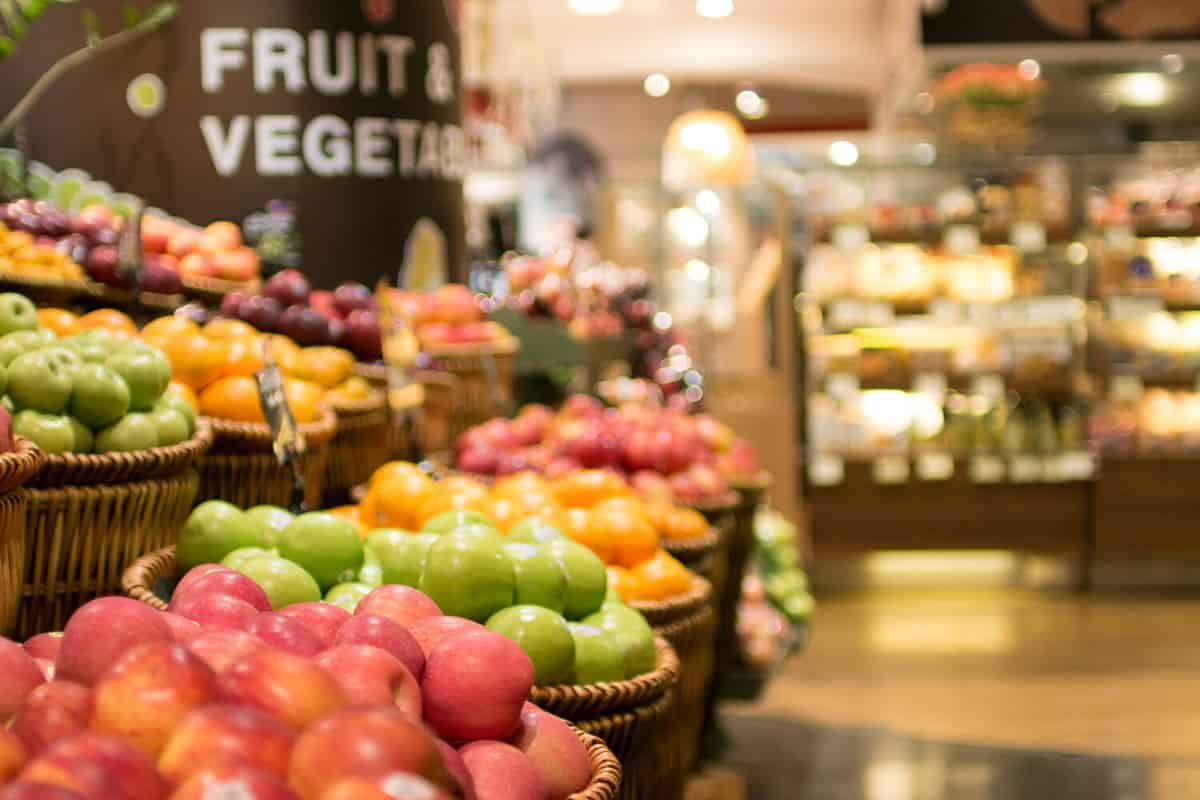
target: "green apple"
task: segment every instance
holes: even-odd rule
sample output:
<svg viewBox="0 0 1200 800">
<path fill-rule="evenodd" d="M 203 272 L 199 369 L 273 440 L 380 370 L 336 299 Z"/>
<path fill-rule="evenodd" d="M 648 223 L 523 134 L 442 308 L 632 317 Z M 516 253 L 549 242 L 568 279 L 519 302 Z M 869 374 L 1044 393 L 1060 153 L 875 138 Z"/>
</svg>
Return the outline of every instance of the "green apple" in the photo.
<svg viewBox="0 0 1200 800">
<path fill-rule="evenodd" d="M 0 337 L 0 363 L 6 366 L 19 356 L 25 353 L 40 349 L 53 341 L 53 335 L 48 342 L 46 338 L 40 331 L 26 330 L 19 330 Z"/>
<path fill-rule="evenodd" d="M 109 426 L 124 417 L 130 410 L 130 392 L 128 386 L 115 372 L 100 364 L 84 363 L 75 370 L 70 405 L 71 414 L 85 424 L 94 429 L 99 429 Z"/>
<path fill-rule="evenodd" d="M 8 371 L 6 365 L 0 364 L 0 394 L 3 394 L 7 389 L 7 379 Z"/>
<path fill-rule="evenodd" d="M 118 340 L 108 332 L 102 329 L 93 329 L 59 340 L 59 345 L 70 349 L 77 353 L 84 362 L 102 364 L 113 354 Z"/>
<path fill-rule="evenodd" d="M 16 411 L 15 405 L 10 397 L 6 394 L 2 397 L 0 397 L 0 403 L 10 414 L 14 414 Z"/>
<path fill-rule="evenodd" d="M 418 588 L 436 602 L 445 615 L 460 616 L 482 623 L 496 612 L 512 605 L 515 597 L 515 570 L 498 537 L 491 538 L 469 533 L 450 532 L 443 534 L 430 546 Z"/>
<path fill-rule="evenodd" d="M 557 559 L 544 548 L 537 545 L 520 542 L 505 542 L 504 547 L 513 564 L 516 578 L 516 600 L 517 604 L 541 606 L 561 614 L 565 607 L 567 588 L 566 576 Z"/>
<path fill-rule="evenodd" d="M 339 584 L 330 589 L 324 598 L 326 602 L 336 605 L 353 614 L 362 598 L 371 592 L 374 587 L 358 582 L 348 582 Z"/>
<path fill-rule="evenodd" d="M 268 556 L 277 557 L 278 555 L 275 551 L 260 547 L 243 547 L 235 550 L 226 555 L 220 562 L 223 566 L 227 567 L 236 571 L 241 571 L 242 568 L 250 559 L 262 556 Z"/>
<path fill-rule="evenodd" d="M 580 623 L 568 623 L 575 643 L 575 658 L 573 682 L 577 684 L 586 684 L 623 681 L 626 676 L 626 666 L 625 655 L 614 634 L 591 625 Z"/>
<path fill-rule="evenodd" d="M 186 399 L 175 394 L 165 392 L 155 403 L 154 410 L 171 409 L 183 416 L 187 424 L 189 438 L 195 433 L 196 425 L 196 411 Z"/>
<path fill-rule="evenodd" d="M 564 614 L 569 620 L 580 620 L 602 607 L 608 587 L 606 566 L 591 550 L 571 540 L 564 539 L 552 541 L 542 546 L 557 560 L 566 575 L 567 587 Z"/>
<path fill-rule="evenodd" d="M 154 448 L 159 444 L 156 426 L 147 414 L 139 413 L 130 413 L 112 425 L 97 432 L 95 437 L 94 448 L 97 453 L 116 452 L 130 452 Z"/>
<path fill-rule="evenodd" d="M 356 528 L 349 521 L 329 513 L 312 512 L 298 516 L 281 531 L 277 538 L 277 546 L 282 557 L 293 561 L 307 570 L 316 580 L 323 590 L 327 590 L 338 583 L 354 579 L 363 562 L 363 547 Z"/>
<path fill-rule="evenodd" d="M 44 452 L 54 454 L 72 452 L 75 447 L 75 433 L 69 417 L 64 415 L 53 415 L 27 409 L 19 412 L 13 417 L 12 428 L 13 433 L 24 437 L 32 441 Z"/>
<path fill-rule="evenodd" d="M 2 293 L 0 297 L 0 335 L 21 330 L 36 330 L 38 326 L 36 307 L 30 300 L 21 294 L 13 293 Z"/>
<path fill-rule="evenodd" d="M 383 585 L 383 570 L 378 558 L 370 549 L 366 548 L 364 543 L 363 558 L 363 566 L 359 569 L 357 577 L 358 582 L 377 588 Z"/>
<path fill-rule="evenodd" d="M 177 560 L 181 571 L 185 572 L 193 567 L 201 564 L 218 563 L 230 553 L 240 548 L 251 547 L 269 548 L 271 544 L 267 540 L 261 528 L 246 516 L 244 512 L 228 502 L 217 500 L 210 500 L 199 505 L 191 512 L 180 535 L 176 550 Z"/>
<path fill-rule="evenodd" d="M 444 512 L 433 517 L 426 522 L 421 532 L 426 533 L 441 534 L 446 533 L 466 525 L 479 525 L 495 529 L 494 523 L 485 515 L 477 511 L 459 510 Z"/>
<path fill-rule="evenodd" d="M 183 415 L 171 408 L 159 408 L 146 414 L 156 430 L 159 448 L 175 445 L 187 441 L 190 435 L 188 422 Z"/>
<path fill-rule="evenodd" d="M 583 620 L 584 624 L 599 628 L 613 635 L 625 656 L 626 678 L 632 678 L 654 670 L 657 665 L 657 660 L 653 630 L 640 612 L 625 606 L 613 606 L 607 607 Z"/>
<path fill-rule="evenodd" d="M 129 347 L 119 351 L 106 360 L 105 365 L 120 376 L 129 387 L 131 399 L 131 409 L 138 411 L 150 410 L 164 392 L 171 379 L 171 364 L 162 352 L 149 347 L 139 348 Z"/>
<path fill-rule="evenodd" d="M 51 414 L 61 414 L 66 410 L 72 393 L 73 379 L 71 372 L 59 359 L 53 359 L 45 350 L 23 353 L 9 364 L 7 391 L 18 408 L 35 410 Z"/>
<path fill-rule="evenodd" d="M 70 423 L 72 427 L 74 438 L 73 452 L 78 453 L 89 453 L 93 451 L 94 447 L 94 435 L 91 429 L 74 417 L 68 417 Z"/>
<path fill-rule="evenodd" d="M 510 541 L 539 544 L 567 538 L 560 530 L 539 517 L 531 517 L 516 523 L 509 531 L 507 537 Z"/>
<path fill-rule="evenodd" d="M 266 534 L 273 545 L 282 531 L 294 520 L 295 516 L 285 509 L 277 506 L 265 505 L 259 505 L 246 510 L 244 513 L 253 520 L 265 526 Z"/>
<path fill-rule="evenodd" d="M 64 367 L 73 377 L 78 368 L 84 363 L 80 356 L 71 349 L 59 346 L 42 347 L 42 352 L 46 353 L 48 358 Z"/>
<path fill-rule="evenodd" d="M 409 586 L 414 588 L 418 587 L 428 553 L 433 543 L 437 541 L 439 535 L 426 533 L 414 534 L 394 529 L 379 529 L 370 533 L 365 544 L 365 549 L 377 562 L 381 570 L 381 582 L 385 584 L 397 584 Z"/>
<path fill-rule="evenodd" d="M 558 613 L 546 608 L 530 605 L 518 605 L 498 611 L 487 620 L 487 628 L 517 643 L 533 662 L 535 673 L 534 684 L 541 686 L 561 684 L 570 680 L 575 664 L 575 641 L 565 619 Z"/>
<path fill-rule="evenodd" d="M 261 586 L 270 600 L 273 609 L 277 611 L 291 605 L 307 602 L 316 602 L 321 600 L 320 588 L 312 576 L 301 566 L 287 559 L 268 555 L 249 559 L 243 563 L 239 571 L 251 578 Z"/>
</svg>

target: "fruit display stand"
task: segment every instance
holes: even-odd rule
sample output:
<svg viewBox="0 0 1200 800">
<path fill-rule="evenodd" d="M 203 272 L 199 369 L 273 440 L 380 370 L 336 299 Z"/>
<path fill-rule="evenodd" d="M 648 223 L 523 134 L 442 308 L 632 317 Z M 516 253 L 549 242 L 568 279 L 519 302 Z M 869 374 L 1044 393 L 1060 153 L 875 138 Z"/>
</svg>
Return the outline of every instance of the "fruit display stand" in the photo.
<svg viewBox="0 0 1200 800">
<path fill-rule="evenodd" d="M 569 721 L 581 730 L 601 738 L 621 762 L 622 774 L 619 796 L 623 800 L 651 800 L 665 796 L 661 792 L 663 781 L 671 779 L 657 758 L 658 746 L 677 724 L 668 720 L 676 698 L 675 689 L 681 675 L 680 662 L 673 647 L 660 635 L 656 638 L 657 666 L 655 671 L 625 681 L 577 686 L 571 685 L 535 687 L 531 694 L 532 702 L 547 711 Z"/>
<path fill-rule="evenodd" d="M 245 507 L 263 504 L 286 506 L 290 505 L 294 484 L 293 473 L 289 467 L 280 463 L 273 451 L 273 441 L 268 424 L 209 419 L 214 434 L 212 451 L 199 461 L 200 485 L 197 502 L 217 498 Z M 306 451 L 302 458 L 302 473 L 305 480 L 306 501 L 310 507 L 319 507 L 330 444 L 337 431 L 337 416 L 333 410 L 324 408 L 318 421 L 298 426 L 306 441 Z"/>
<path fill-rule="evenodd" d="M 567 800 L 614 800 L 618 797 L 622 781 L 622 768 L 620 762 L 602 739 L 575 728 L 587 750 L 592 772 L 589 783 L 585 790 L 570 796 Z"/>
<path fill-rule="evenodd" d="M 450 409 L 448 440 L 453 441 L 466 429 L 508 412 L 514 402 L 515 361 L 520 348 L 520 341 L 511 337 L 496 342 L 440 345 L 423 349 L 435 370 L 447 373 L 455 378 Z"/>
<path fill-rule="evenodd" d="M 183 293 L 187 298 L 209 305 L 220 306 L 224 297 L 228 294 L 238 291 L 256 295 L 261 286 L 261 281 L 257 280 L 243 281 L 232 281 L 213 277 L 189 276 L 182 279 Z"/>
<path fill-rule="evenodd" d="M 393 426 L 384 391 L 373 389 L 367 398 L 356 401 L 339 401 L 332 404 L 337 417 L 337 431 L 329 445 L 325 468 L 323 491 L 327 496 L 344 501 L 354 487 L 367 481 L 375 469 L 390 460 L 389 437 Z"/>
<path fill-rule="evenodd" d="M 680 677 L 676 710 L 672 717 L 673 723 L 656 742 L 656 760 L 661 782 L 656 797 L 681 798 L 685 781 L 698 762 L 700 736 L 708 687 L 713 674 L 715 620 L 712 584 L 697 575 L 690 591 L 679 597 L 658 602 L 644 601 L 630 602 L 629 606 L 641 612 L 655 631 L 673 646 L 678 655 L 680 666 Z"/>
<path fill-rule="evenodd" d="M 212 444 L 212 430 L 206 422 L 199 420 L 193 437 L 178 445 L 124 453 L 46 455 L 28 485 L 28 510 L 25 524 L 22 597 L 16 625 L 17 635 L 23 638 L 42 632 L 60 629 L 72 612 L 88 600 L 119 591 L 123 567 L 140 554 L 171 544 L 195 502 L 200 479 L 193 467 Z"/>
<path fill-rule="evenodd" d="M 691 571 L 712 581 L 718 558 L 718 551 L 722 543 L 722 533 L 715 527 L 710 527 L 706 535 L 694 540 L 668 540 L 663 542 L 663 548 Z"/>
<path fill-rule="evenodd" d="M 25 553 L 25 523 L 29 495 L 21 488 L 33 475 L 41 464 L 44 454 L 25 438 L 17 437 L 11 452 L 0 455 L 0 635 L 9 635 L 15 626 L 23 588 L 23 568 Z"/>
</svg>

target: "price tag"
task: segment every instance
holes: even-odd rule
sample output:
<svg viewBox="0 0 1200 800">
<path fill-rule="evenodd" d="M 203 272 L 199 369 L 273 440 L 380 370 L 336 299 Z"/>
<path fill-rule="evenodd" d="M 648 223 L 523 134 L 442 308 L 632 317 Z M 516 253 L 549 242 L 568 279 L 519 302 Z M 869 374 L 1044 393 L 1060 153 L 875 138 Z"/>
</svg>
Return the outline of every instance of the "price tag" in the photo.
<svg viewBox="0 0 1200 800">
<path fill-rule="evenodd" d="M 1069 451 L 1059 454 L 1056 458 L 1057 465 L 1056 476 L 1060 481 L 1084 481 L 1092 479 L 1096 472 L 1096 460 L 1094 454 L 1088 451 Z"/>
<path fill-rule="evenodd" d="M 843 224 L 834 228 L 831 235 L 831 240 L 837 248 L 848 251 L 855 251 L 870 243 L 870 233 L 865 225 L 857 224 Z"/>
<path fill-rule="evenodd" d="M 915 393 L 928 396 L 939 402 L 945 397 L 948 388 L 946 375 L 941 373 L 920 372 L 914 376 L 913 389 Z"/>
<path fill-rule="evenodd" d="M 1038 253 L 1044 251 L 1047 246 L 1047 236 L 1045 227 L 1040 221 L 1025 220 L 1013 223 L 1010 232 L 1010 241 L 1015 248 L 1025 253 Z"/>
<path fill-rule="evenodd" d="M 916 473 L 921 480 L 930 482 L 947 481 L 953 477 L 955 467 L 953 458 L 949 453 L 939 452 L 921 453 L 916 460 Z"/>
<path fill-rule="evenodd" d="M 1010 480 L 1015 483 L 1032 483 L 1041 481 L 1044 475 L 1042 459 L 1036 455 L 1022 454 L 1010 458 L 1008 467 Z"/>
<path fill-rule="evenodd" d="M 1134 231 L 1132 227 L 1128 225 L 1115 225 L 1104 228 L 1104 238 L 1107 245 L 1115 249 L 1129 250 L 1134 247 L 1136 239 Z"/>
<path fill-rule="evenodd" d="M 128 223 L 123 226 L 117 243 L 118 261 L 118 273 L 136 292 L 140 293 L 144 278 L 144 268 L 142 234 L 142 221 L 145 209 L 144 205 L 138 204 Z"/>
<path fill-rule="evenodd" d="M 305 487 L 303 474 L 300 468 L 302 457 L 306 449 L 304 438 L 297 425 L 284 390 L 282 374 L 278 366 L 269 360 L 268 354 L 266 366 L 255 373 L 261 407 L 272 434 L 274 451 L 279 463 L 290 467 L 293 474 L 293 488 L 291 508 L 296 514 L 305 510 Z"/>
<path fill-rule="evenodd" d="M 827 454 L 816 454 L 809 459 L 808 470 L 809 481 L 812 485 L 822 487 L 835 486 L 845 481 L 845 467 L 843 459 L 839 456 Z"/>
<path fill-rule="evenodd" d="M 971 458 L 969 465 L 969 476 L 973 482 L 981 484 L 994 484 L 1002 482 L 1005 476 L 1006 466 L 1002 458 L 991 455 L 977 455 Z"/>
<path fill-rule="evenodd" d="M 982 374 L 974 377 L 971 382 L 970 393 L 983 396 L 992 400 L 997 400 L 1003 397 L 1005 392 L 1005 384 L 1002 376 L 993 374 Z"/>
<path fill-rule="evenodd" d="M 839 400 L 852 400 L 860 394 L 860 383 L 857 375 L 846 373 L 836 373 L 826 376 L 826 392 L 832 397 Z"/>
<path fill-rule="evenodd" d="M 883 456 L 874 460 L 872 464 L 872 477 L 877 484 L 892 485 L 908 482 L 910 474 L 910 465 L 908 459 L 902 456 Z"/>
<path fill-rule="evenodd" d="M 949 252 L 958 255 L 966 255 L 978 252 L 980 248 L 980 234 L 978 226 L 962 224 L 955 224 L 946 228 L 944 239 L 944 245 Z"/>
</svg>

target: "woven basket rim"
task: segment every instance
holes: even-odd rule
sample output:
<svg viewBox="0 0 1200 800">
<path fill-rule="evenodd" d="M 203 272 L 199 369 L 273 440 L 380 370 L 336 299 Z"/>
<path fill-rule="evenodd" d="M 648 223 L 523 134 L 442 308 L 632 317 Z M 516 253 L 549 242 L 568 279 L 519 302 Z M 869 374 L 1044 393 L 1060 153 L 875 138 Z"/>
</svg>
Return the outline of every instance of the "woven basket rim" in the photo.
<svg viewBox="0 0 1200 800">
<path fill-rule="evenodd" d="M 13 436 L 14 450 L 0 455 L 0 495 L 8 494 L 28 482 L 40 467 L 46 455 L 32 441 L 20 436 Z"/>
<path fill-rule="evenodd" d="M 698 575 L 692 574 L 692 586 L 688 591 L 675 597 L 657 601 L 631 601 L 626 605 L 641 612 L 645 615 L 672 620 L 678 619 L 711 602 L 713 591 L 712 584 L 706 579 Z"/>
<path fill-rule="evenodd" d="M 582 685 L 562 684 L 551 686 L 534 686 L 530 693 L 530 702 L 552 713 L 563 706 L 586 707 L 589 717 L 623 711 L 645 705 L 666 694 L 678 680 L 680 672 L 680 663 L 677 653 L 667 640 L 655 633 L 656 665 L 655 670 L 623 681 L 594 683 Z"/>
<path fill-rule="evenodd" d="M 339 417 L 346 416 L 357 416 L 385 410 L 387 401 L 387 393 L 380 389 L 371 388 L 366 398 L 344 402 L 330 402 L 330 406 Z"/>
<path fill-rule="evenodd" d="M 682 554 L 691 557 L 699 557 L 715 551 L 719 545 L 721 537 L 718 529 L 709 525 L 704 536 L 691 539 L 674 540 L 661 538 L 661 542 L 666 550 L 673 555 Z"/>
<path fill-rule="evenodd" d="M 578 729 L 574 726 L 570 726 L 587 750 L 591 773 L 588 785 L 581 791 L 568 796 L 567 800 L 614 800 L 619 790 L 622 778 L 622 768 L 619 761 L 602 739 Z"/>
<path fill-rule="evenodd" d="M 518 338 L 510 334 L 505 338 L 488 342 L 457 343 L 440 345 L 431 347 L 423 345 L 421 352 L 431 358 L 477 357 L 487 355 L 498 356 L 516 354 L 521 348 L 521 344 Z"/>
<path fill-rule="evenodd" d="M 180 470 L 192 463 L 207 451 L 213 442 L 213 431 L 205 418 L 197 418 L 194 433 L 189 439 L 175 445 L 130 452 L 117 452 L 98 454 L 69 453 L 45 454 L 31 482 L 39 488 L 98 485 L 114 482 L 113 475 L 121 475 L 119 482 L 131 482 L 163 474 L 169 466 L 178 466 Z"/>
<path fill-rule="evenodd" d="M 193 275 L 181 278 L 182 286 L 187 289 L 223 294 L 239 290 L 253 293 L 261 284 L 260 279 L 253 279 L 246 281 L 236 281 L 219 278 Z"/>
<path fill-rule="evenodd" d="M 728 492 L 718 498 L 704 499 L 685 504 L 689 507 L 701 512 L 714 512 L 729 511 L 735 509 L 740 503 L 740 496 L 737 490 L 731 488 Z"/>
<path fill-rule="evenodd" d="M 121 579 L 122 590 L 128 597 L 163 611 L 167 610 L 167 604 L 154 594 L 153 587 L 158 578 L 172 574 L 176 565 L 175 546 L 170 546 L 142 555 L 124 569 Z"/>
<path fill-rule="evenodd" d="M 214 446 L 236 442 L 243 445 L 252 445 L 265 452 L 271 449 L 273 442 L 270 426 L 266 423 L 237 421 L 205 416 L 203 419 L 207 420 L 213 429 Z M 321 416 L 314 422 L 300 424 L 299 428 L 308 445 L 321 445 L 332 439 L 336 432 L 337 416 L 334 410 L 326 404 L 321 409 Z"/>
<path fill-rule="evenodd" d="M 32 277 L 11 272 L 0 272 L 0 281 L 11 286 L 24 286 L 32 290 L 65 290 L 76 291 L 82 294 L 88 293 L 93 283 L 87 278 L 80 279 L 60 278 Z"/>
</svg>

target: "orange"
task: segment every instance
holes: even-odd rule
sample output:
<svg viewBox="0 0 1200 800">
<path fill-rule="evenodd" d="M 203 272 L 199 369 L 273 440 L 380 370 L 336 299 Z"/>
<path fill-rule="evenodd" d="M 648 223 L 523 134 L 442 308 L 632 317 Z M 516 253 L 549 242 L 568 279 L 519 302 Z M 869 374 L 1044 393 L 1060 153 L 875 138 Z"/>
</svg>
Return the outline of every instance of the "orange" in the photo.
<svg viewBox="0 0 1200 800">
<path fill-rule="evenodd" d="M 82 316 L 78 321 L 78 330 L 98 329 L 104 329 L 109 331 L 120 338 L 132 338 L 136 336 L 138 331 L 132 320 L 122 312 L 112 309 L 98 309 Z"/>
<path fill-rule="evenodd" d="M 603 500 L 625 494 L 628 490 L 626 483 L 615 474 L 602 470 L 580 470 L 560 478 L 553 483 L 554 490 L 560 501 L 569 506 L 580 507 L 590 507 Z"/>
<path fill-rule="evenodd" d="M 348 521 L 355 526 L 361 540 L 365 540 L 370 531 L 367 525 L 365 525 L 359 515 L 359 510 L 357 506 L 352 505 L 350 506 L 343 506 L 329 509 L 328 513 Z"/>
<path fill-rule="evenodd" d="M 691 586 L 691 573 L 679 562 L 665 551 L 659 550 L 649 559 L 630 569 L 631 576 L 638 582 L 643 599 L 652 600 L 660 600 L 681 595 L 687 592 Z"/>
<path fill-rule="evenodd" d="M 315 382 L 328 389 L 338 385 L 350 377 L 353 373 L 355 358 L 353 354 L 346 350 L 334 347 L 307 347 L 295 354 L 289 366 L 289 371 L 296 377 Z"/>
<path fill-rule="evenodd" d="M 639 581 L 625 568 L 617 566 L 608 566 L 607 570 L 609 591 L 616 593 L 623 601 L 630 602 L 641 599 L 641 586 Z"/>
<path fill-rule="evenodd" d="M 60 337 L 70 336 L 78 331 L 78 316 L 66 310 L 54 308 L 43 308 L 37 310 L 37 321 L 39 326 L 50 330 Z"/>
<path fill-rule="evenodd" d="M 593 511 L 578 509 L 569 509 L 564 516 L 571 530 L 563 530 L 568 536 L 592 550 L 605 564 L 614 563 L 617 547 L 613 531 L 603 515 L 598 515 Z"/>
<path fill-rule="evenodd" d="M 200 390 L 222 377 L 225 364 L 225 352 L 220 343 L 208 339 L 198 333 L 181 333 L 174 336 L 168 336 L 158 339 L 143 334 L 143 339 L 162 350 L 166 354 L 172 365 L 173 379 L 195 390 Z"/>
<path fill-rule="evenodd" d="M 709 527 L 706 518 L 698 511 L 688 508 L 675 507 L 669 509 L 666 513 L 663 524 L 659 526 L 660 533 L 665 539 L 674 540 L 684 540 L 697 539 L 706 535 Z"/>
<path fill-rule="evenodd" d="M 538 512 L 548 507 L 555 508 L 562 507 L 557 498 L 551 491 L 531 489 L 519 494 L 501 494 L 493 492 L 494 497 L 511 500 L 519 507 L 530 513 Z"/>
<path fill-rule="evenodd" d="M 315 421 L 320 417 L 321 407 L 325 393 L 321 387 L 313 383 L 284 378 L 284 391 L 295 420 L 301 424 Z"/>
<path fill-rule="evenodd" d="M 472 510 L 487 514 L 489 510 L 488 506 L 489 500 L 487 490 L 471 491 L 449 491 L 442 488 L 442 484 L 438 484 L 436 490 L 424 501 L 420 504 L 414 517 L 414 527 L 419 529 L 430 519 L 439 514 L 447 511 L 464 510 Z"/>
<path fill-rule="evenodd" d="M 377 481 L 372 481 L 370 492 L 372 503 L 371 509 L 378 525 L 414 530 L 416 525 L 415 514 L 424 502 L 437 491 L 436 483 L 418 469 L 416 472 L 395 472 Z"/>
<path fill-rule="evenodd" d="M 634 495 L 623 495 L 615 497 L 611 497 L 601 501 L 592 508 L 596 511 L 605 510 L 622 511 L 649 520 L 648 510 L 646 505 L 641 499 Z"/>
<path fill-rule="evenodd" d="M 253 338 L 238 338 L 220 341 L 219 345 L 223 347 L 224 355 L 224 364 L 221 373 L 222 377 L 239 375 L 251 377 L 265 366 L 263 355 L 263 345 L 257 336 Z"/>
<path fill-rule="evenodd" d="M 549 491 L 549 483 L 540 475 L 533 472 L 526 471 L 500 478 L 494 485 L 493 492 L 496 496 L 507 497 L 515 497 L 533 491 L 545 493 Z"/>
<path fill-rule="evenodd" d="M 480 494 L 486 497 L 491 494 L 489 489 L 482 483 L 472 478 L 461 475 L 452 475 L 440 481 L 438 485 L 441 490 L 447 492 L 463 492 L 471 494 Z"/>
<path fill-rule="evenodd" d="M 493 522 L 501 533 L 506 534 L 513 525 L 529 516 L 528 510 L 511 498 L 493 496 L 484 512 Z"/>
<path fill-rule="evenodd" d="M 368 492 L 366 496 L 359 504 L 359 517 L 362 522 L 370 528 L 375 528 L 382 525 L 377 509 L 377 501 L 374 494 Z"/>
<path fill-rule="evenodd" d="M 552 524 L 569 537 L 573 539 L 585 538 L 589 535 L 590 523 L 590 517 L 587 509 L 573 508 L 563 508 L 551 517 Z"/>
<path fill-rule="evenodd" d="M 398 461 L 394 461 L 383 465 L 374 471 L 368 484 L 372 488 L 379 482 L 394 476 L 401 475 L 425 474 L 423 470 L 417 465 L 409 462 Z"/>
<path fill-rule="evenodd" d="M 189 387 L 177 381 L 173 380 L 168 386 L 166 391 L 167 393 L 181 397 L 188 402 L 193 409 L 198 409 L 200 405 L 197 394 Z"/>
<path fill-rule="evenodd" d="M 590 525 L 594 536 L 599 536 L 602 530 L 611 540 L 613 549 L 612 562 L 621 566 L 632 567 L 652 557 L 659 546 L 659 536 L 651 524 L 643 517 L 629 513 L 621 509 L 598 509 L 591 512 Z"/>
<path fill-rule="evenodd" d="M 147 324 L 142 330 L 141 334 L 143 338 L 169 338 L 177 336 L 189 336 L 199 334 L 200 330 L 199 326 L 191 320 L 183 317 L 171 315 L 159 318 Z"/>
<path fill-rule="evenodd" d="M 272 358 L 280 367 L 286 371 L 291 359 L 297 357 L 300 352 L 300 347 L 292 340 L 284 336 L 276 334 L 267 334 L 266 338 L 268 345 L 268 350 Z"/>
<path fill-rule="evenodd" d="M 256 382 L 252 378 L 241 376 L 220 378 L 203 390 L 199 396 L 200 403 L 199 407 L 202 414 L 223 419 L 248 422 L 265 422 L 261 406 Z"/>
<path fill-rule="evenodd" d="M 202 328 L 202 333 L 210 338 L 217 339 L 227 339 L 248 338 L 257 336 L 258 332 L 254 327 L 242 321 L 233 319 L 219 318 L 209 322 Z"/>
</svg>

